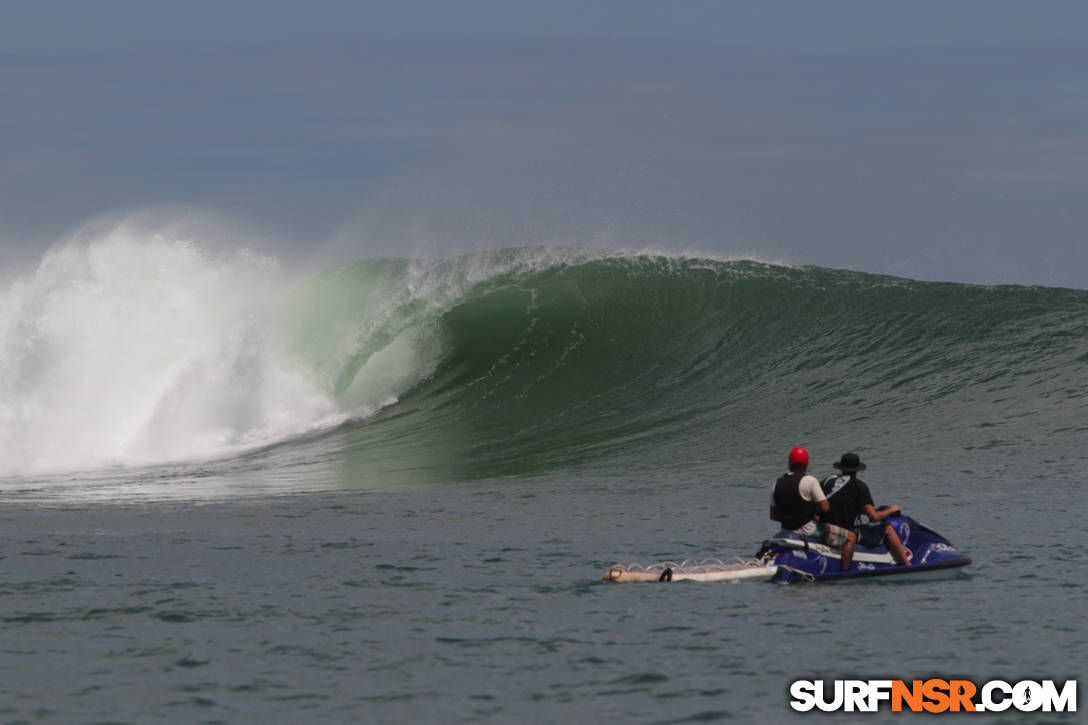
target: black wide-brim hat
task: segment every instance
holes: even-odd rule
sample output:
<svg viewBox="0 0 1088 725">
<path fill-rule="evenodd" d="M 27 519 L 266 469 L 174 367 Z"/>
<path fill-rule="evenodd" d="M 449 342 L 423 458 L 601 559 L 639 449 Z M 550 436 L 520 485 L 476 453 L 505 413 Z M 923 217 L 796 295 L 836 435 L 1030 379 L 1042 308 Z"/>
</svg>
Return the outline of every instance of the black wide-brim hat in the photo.
<svg viewBox="0 0 1088 725">
<path fill-rule="evenodd" d="M 861 471 L 866 469 L 866 465 L 860 461 L 859 455 L 852 453 L 845 453 L 838 462 L 831 464 L 836 468 L 845 473 L 851 473 Z"/>
</svg>

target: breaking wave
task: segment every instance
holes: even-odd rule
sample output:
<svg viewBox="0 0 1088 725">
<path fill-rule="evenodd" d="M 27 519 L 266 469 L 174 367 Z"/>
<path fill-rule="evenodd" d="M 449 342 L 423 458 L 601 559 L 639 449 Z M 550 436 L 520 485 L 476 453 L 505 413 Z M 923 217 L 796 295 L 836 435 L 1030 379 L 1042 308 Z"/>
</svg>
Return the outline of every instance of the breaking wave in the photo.
<svg viewBox="0 0 1088 725">
<path fill-rule="evenodd" d="M 358 463 L 360 477 L 397 470 L 422 479 L 506 475 L 620 458 L 639 466 L 677 460 L 708 465 L 726 450 L 756 454 L 802 437 L 835 441 L 834 429 L 910 440 L 935 452 L 1037 437 L 1041 445 L 1084 434 L 1088 389 L 1088 293 L 1072 290 L 928 283 L 822 268 L 793 268 L 748 261 L 552 248 L 509 249 L 438 260 L 383 259 L 355 262 L 298 281 L 271 258 L 249 253 L 212 256 L 193 243 L 157 237 L 136 239 L 119 231 L 95 242 L 58 247 L 0 295 L 0 455 L 7 474 L 226 457 L 330 430 L 321 444 Z"/>
</svg>

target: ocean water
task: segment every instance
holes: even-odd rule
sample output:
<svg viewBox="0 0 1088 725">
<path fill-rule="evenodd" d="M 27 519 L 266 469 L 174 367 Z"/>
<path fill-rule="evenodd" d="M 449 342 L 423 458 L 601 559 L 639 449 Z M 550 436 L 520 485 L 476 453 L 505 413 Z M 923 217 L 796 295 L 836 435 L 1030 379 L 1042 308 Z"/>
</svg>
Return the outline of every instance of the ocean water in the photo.
<svg viewBox="0 0 1088 725">
<path fill-rule="evenodd" d="M 114 723 L 601 722 L 792 722 L 806 717 L 788 709 L 791 680 L 848 678 L 1081 679 L 1088 646 L 1083 474 L 1088 461 L 1088 291 L 929 283 L 814 267 L 792 268 L 751 261 L 549 248 L 511 249 L 452 258 L 366 260 L 303 274 L 257 254 L 216 255 L 194 243 L 118 235 L 56 249 L 0 294 L 0 722 Z M 766 518 L 770 486 L 796 444 L 808 446 L 819 476 L 847 449 L 861 454 L 877 503 L 895 503 L 973 556 L 974 564 L 946 581 L 831 585 L 602 583 L 613 563 L 751 556 L 776 526 Z M 1077 715 L 1005 713 L 990 722 L 1068 722 Z M 858 721 L 913 719 L 887 711 Z"/>
</svg>

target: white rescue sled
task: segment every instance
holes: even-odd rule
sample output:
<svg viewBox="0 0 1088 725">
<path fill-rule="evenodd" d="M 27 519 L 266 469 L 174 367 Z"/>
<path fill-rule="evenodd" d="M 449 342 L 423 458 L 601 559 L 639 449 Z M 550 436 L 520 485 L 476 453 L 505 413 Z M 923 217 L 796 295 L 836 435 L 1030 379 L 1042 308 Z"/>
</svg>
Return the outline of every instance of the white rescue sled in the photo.
<svg viewBox="0 0 1088 725">
<path fill-rule="evenodd" d="M 768 581 L 778 573 L 778 566 L 768 565 L 759 560 L 736 560 L 728 564 L 716 559 L 709 559 L 700 561 L 686 560 L 680 563 L 664 562 L 644 567 L 637 564 L 612 566 L 602 577 L 603 581 L 618 582 L 663 582 L 686 581 L 715 582 L 737 582 L 747 580 Z"/>
</svg>

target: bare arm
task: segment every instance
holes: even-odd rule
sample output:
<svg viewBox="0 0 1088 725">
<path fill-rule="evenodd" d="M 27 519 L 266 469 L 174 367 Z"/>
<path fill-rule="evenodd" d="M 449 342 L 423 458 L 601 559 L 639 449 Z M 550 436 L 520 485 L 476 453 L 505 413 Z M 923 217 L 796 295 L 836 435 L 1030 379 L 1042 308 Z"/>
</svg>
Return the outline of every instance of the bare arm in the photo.
<svg viewBox="0 0 1088 725">
<path fill-rule="evenodd" d="M 771 504 L 769 515 L 770 519 L 776 521 L 780 521 L 780 518 L 778 516 L 777 510 L 775 506 Z"/>
<path fill-rule="evenodd" d="M 866 504 L 863 508 L 863 512 L 869 517 L 870 521 L 879 522 L 894 515 L 899 514 L 901 510 L 899 506 L 895 505 L 890 506 L 879 511 L 874 508 L 872 504 Z"/>
</svg>

